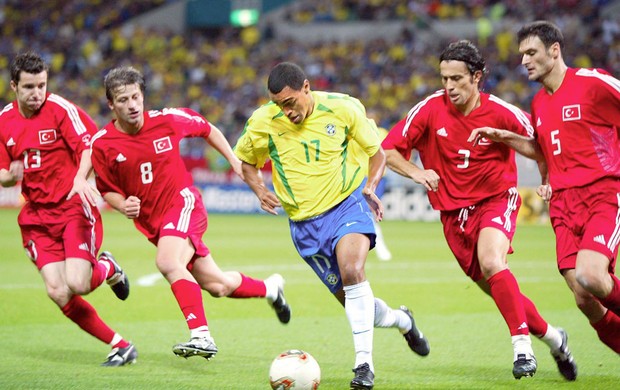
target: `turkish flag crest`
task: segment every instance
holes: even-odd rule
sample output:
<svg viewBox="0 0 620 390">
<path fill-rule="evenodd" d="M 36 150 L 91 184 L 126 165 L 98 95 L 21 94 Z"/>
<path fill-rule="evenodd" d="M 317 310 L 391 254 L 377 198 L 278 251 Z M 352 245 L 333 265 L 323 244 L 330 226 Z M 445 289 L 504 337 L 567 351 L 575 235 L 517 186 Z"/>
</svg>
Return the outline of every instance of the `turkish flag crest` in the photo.
<svg viewBox="0 0 620 390">
<path fill-rule="evenodd" d="M 39 140 L 41 145 L 46 144 L 50 144 L 54 142 L 57 138 L 55 129 L 48 129 L 46 130 L 40 130 L 38 134 L 39 136 Z"/>
<path fill-rule="evenodd" d="M 154 147 L 156 154 L 162 153 L 167 151 L 172 150 L 172 144 L 169 136 L 167 136 L 153 141 Z"/>
</svg>

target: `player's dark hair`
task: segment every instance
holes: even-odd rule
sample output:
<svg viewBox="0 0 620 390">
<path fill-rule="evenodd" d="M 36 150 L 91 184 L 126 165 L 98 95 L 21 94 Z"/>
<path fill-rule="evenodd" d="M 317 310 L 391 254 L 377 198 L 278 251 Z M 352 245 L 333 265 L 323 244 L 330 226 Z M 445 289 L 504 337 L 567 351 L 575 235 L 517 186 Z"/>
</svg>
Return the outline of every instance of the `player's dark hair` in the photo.
<svg viewBox="0 0 620 390">
<path fill-rule="evenodd" d="M 38 74 L 44 71 L 49 71 L 49 66 L 38 53 L 30 51 L 17 55 L 10 64 L 11 80 L 16 84 L 18 84 L 20 79 L 20 74 L 22 71 L 30 74 Z"/>
<path fill-rule="evenodd" d="M 561 49 L 564 49 L 564 38 L 562 33 L 558 26 L 549 21 L 539 20 L 525 25 L 518 31 L 517 36 L 519 45 L 524 40 L 531 36 L 538 37 L 543 43 L 547 49 L 556 42 L 559 43 Z"/>
<path fill-rule="evenodd" d="M 465 63 L 471 75 L 473 75 L 476 71 L 480 71 L 484 74 L 486 71 L 485 64 L 485 60 L 475 45 L 471 42 L 467 40 L 459 40 L 448 45 L 443 51 L 440 56 L 439 62 L 446 61 L 460 61 Z"/>
<path fill-rule="evenodd" d="M 114 94 L 117 89 L 127 85 L 138 84 L 143 95 L 146 89 L 145 84 L 145 79 L 141 72 L 130 66 L 123 66 L 121 67 L 114 68 L 108 72 L 104 78 L 104 85 L 106 93 L 106 97 L 111 103 L 113 100 Z"/>
<path fill-rule="evenodd" d="M 268 89 L 272 94 L 276 94 L 282 91 L 287 86 L 294 90 L 298 91 L 302 89 L 304 82 L 307 78 L 303 70 L 296 64 L 288 62 L 283 62 L 276 65 L 271 71 L 269 75 L 267 85 Z"/>
</svg>

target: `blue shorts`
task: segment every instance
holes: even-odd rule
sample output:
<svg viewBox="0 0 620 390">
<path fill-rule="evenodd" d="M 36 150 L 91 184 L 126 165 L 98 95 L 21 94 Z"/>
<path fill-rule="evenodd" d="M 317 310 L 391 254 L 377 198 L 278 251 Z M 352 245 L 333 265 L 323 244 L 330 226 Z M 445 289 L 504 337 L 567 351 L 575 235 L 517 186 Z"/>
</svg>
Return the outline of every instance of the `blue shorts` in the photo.
<svg viewBox="0 0 620 390">
<path fill-rule="evenodd" d="M 301 221 L 289 221 L 292 240 L 299 254 L 313 270 L 331 292 L 335 293 L 343 287 L 335 251 L 336 245 L 344 235 L 352 233 L 360 233 L 366 235 L 370 240 L 370 248 L 374 248 L 376 236 L 373 221 L 373 215 L 366 201 L 363 197 L 360 187 L 342 202 L 326 212 L 317 216 Z"/>
</svg>

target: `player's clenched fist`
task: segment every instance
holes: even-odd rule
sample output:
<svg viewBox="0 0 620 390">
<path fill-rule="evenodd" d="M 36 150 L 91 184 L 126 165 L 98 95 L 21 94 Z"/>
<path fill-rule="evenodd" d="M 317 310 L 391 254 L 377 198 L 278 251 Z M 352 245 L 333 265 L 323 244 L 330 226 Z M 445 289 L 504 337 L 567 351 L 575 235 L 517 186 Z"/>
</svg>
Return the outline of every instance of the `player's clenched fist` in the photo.
<svg viewBox="0 0 620 390">
<path fill-rule="evenodd" d="M 122 209 L 123 214 L 129 219 L 133 219 L 138 217 L 140 212 L 140 203 L 141 203 L 140 199 L 134 196 L 130 196 L 126 198 Z"/>
</svg>

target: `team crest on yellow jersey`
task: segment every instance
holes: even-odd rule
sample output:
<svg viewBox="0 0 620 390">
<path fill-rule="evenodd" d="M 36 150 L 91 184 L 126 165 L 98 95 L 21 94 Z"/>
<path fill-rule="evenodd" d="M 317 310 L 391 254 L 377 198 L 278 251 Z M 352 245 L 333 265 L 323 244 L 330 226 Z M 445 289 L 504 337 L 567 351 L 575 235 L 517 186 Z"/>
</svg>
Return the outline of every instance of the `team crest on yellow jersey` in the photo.
<svg viewBox="0 0 620 390">
<path fill-rule="evenodd" d="M 325 126 L 326 132 L 329 136 L 333 136 L 336 132 L 336 126 L 333 124 L 329 124 Z"/>
</svg>

